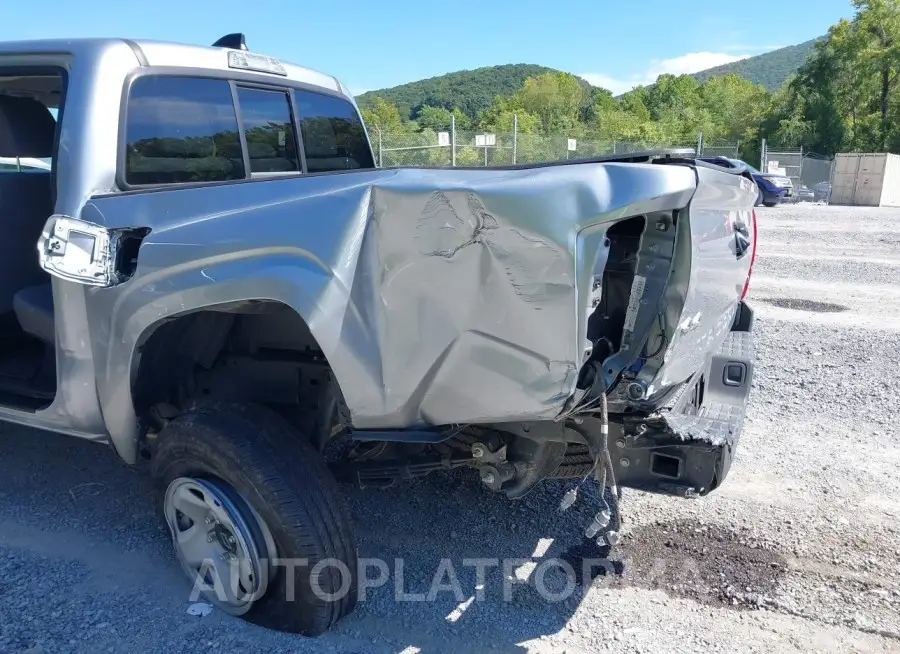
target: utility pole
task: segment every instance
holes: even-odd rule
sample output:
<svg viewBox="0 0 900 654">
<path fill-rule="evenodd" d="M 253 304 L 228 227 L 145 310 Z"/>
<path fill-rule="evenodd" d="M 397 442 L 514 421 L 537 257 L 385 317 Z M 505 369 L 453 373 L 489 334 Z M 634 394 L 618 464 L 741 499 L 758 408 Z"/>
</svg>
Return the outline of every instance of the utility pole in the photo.
<svg viewBox="0 0 900 654">
<path fill-rule="evenodd" d="M 382 151 L 383 153 L 382 144 L 382 132 L 380 126 L 376 125 L 376 129 L 378 133 L 378 164 L 379 168 L 383 167 L 383 158 Z"/>
<path fill-rule="evenodd" d="M 455 118 L 455 114 L 451 113 L 451 166 L 454 167 L 456 166 L 456 141 Z"/>
<path fill-rule="evenodd" d="M 517 114 L 513 113 L 513 145 L 512 162 L 514 166 L 517 162 Z"/>
</svg>

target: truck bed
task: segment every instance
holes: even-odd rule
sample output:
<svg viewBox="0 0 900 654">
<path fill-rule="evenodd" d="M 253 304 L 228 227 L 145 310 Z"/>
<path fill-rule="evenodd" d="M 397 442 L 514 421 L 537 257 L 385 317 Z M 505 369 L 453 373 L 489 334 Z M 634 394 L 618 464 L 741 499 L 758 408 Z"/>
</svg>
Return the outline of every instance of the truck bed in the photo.
<svg viewBox="0 0 900 654">
<path fill-rule="evenodd" d="M 608 390 L 611 411 L 653 410 L 709 362 L 732 326 L 752 258 L 739 248 L 739 231 L 747 231 L 755 195 L 749 180 L 733 171 L 696 163 L 687 151 L 664 151 L 496 169 L 438 169 L 400 168 L 313 175 L 249 184 L 191 187 L 159 193 L 116 194 L 94 197 L 82 217 L 113 228 L 133 228 L 135 215 L 152 216 L 133 280 L 105 295 L 96 314 L 131 320 L 129 297 L 137 312 L 151 298 L 160 311 L 190 309 L 186 297 L 221 291 L 230 277 L 240 276 L 240 294 L 284 300 L 304 318 L 336 376 L 356 429 L 394 429 L 418 426 L 551 420 Z M 109 360 L 126 359 L 125 344 L 110 343 Z M 119 327 L 137 339 L 140 326 Z"/>
</svg>

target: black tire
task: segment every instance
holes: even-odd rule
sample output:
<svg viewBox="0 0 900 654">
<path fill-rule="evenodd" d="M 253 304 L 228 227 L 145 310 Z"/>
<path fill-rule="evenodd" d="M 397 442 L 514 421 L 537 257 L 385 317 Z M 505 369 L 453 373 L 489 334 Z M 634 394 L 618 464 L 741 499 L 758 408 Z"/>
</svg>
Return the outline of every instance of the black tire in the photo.
<svg viewBox="0 0 900 654">
<path fill-rule="evenodd" d="M 767 207 L 774 207 L 778 205 L 778 202 L 764 202 L 763 204 Z"/>
<path fill-rule="evenodd" d="M 160 433 L 151 466 L 151 473 L 162 495 L 173 480 L 183 477 L 216 478 L 228 483 L 255 509 L 271 532 L 279 558 L 308 559 L 308 566 L 294 566 L 293 601 L 288 601 L 286 567 L 276 568 L 266 592 L 242 617 L 261 626 L 309 636 L 320 635 L 353 609 L 357 600 L 357 550 L 348 509 L 337 485 L 319 453 L 282 417 L 262 407 L 225 403 L 215 403 L 189 412 L 168 423 Z M 318 575 L 318 587 L 337 598 L 330 601 L 312 592 L 311 572 L 316 563 L 326 559 L 341 561 L 350 572 L 349 591 L 339 594 L 345 581 L 337 565 L 327 565 Z"/>
</svg>

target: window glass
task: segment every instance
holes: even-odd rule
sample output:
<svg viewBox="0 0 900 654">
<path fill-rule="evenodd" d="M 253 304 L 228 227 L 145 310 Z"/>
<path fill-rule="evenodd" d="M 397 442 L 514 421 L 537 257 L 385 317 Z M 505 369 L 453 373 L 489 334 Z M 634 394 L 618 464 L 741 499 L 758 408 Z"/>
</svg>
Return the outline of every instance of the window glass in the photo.
<svg viewBox="0 0 900 654">
<path fill-rule="evenodd" d="M 49 173 L 51 169 L 50 159 L 22 158 L 18 158 L 0 157 L 0 171 L 25 172 Z"/>
<path fill-rule="evenodd" d="M 245 178 L 237 121 L 229 83 L 225 80 L 181 77 L 162 77 L 144 76 L 134 81 L 129 94 L 126 121 L 126 182 L 134 185 L 222 181 Z"/>
<path fill-rule="evenodd" d="M 273 173 L 299 171 L 300 167 L 296 147 L 296 142 L 288 94 L 284 91 L 274 91 L 240 87 L 237 91 L 242 125 L 245 133 L 251 173 Z"/>
<path fill-rule="evenodd" d="M 745 167 L 752 173 L 757 173 L 759 172 L 756 168 L 749 164 L 741 160 L 733 159 L 725 159 L 729 161 L 732 167 Z"/>
<path fill-rule="evenodd" d="M 374 168 L 373 158 L 363 125 L 353 105 L 344 99 L 306 91 L 295 90 L 294 94 L 300 121 L 300 126 L 308 172 L 322 172 L 342 170 Z"/>
<path fill-rule="evenodd" d="M 61 75 L 6 75 L 4 70 L 0 72 L 0 122 L 3 126 L 0 135 L 0 172 L 25 172 L 50 173 L 52 165 L 51 155 L 55 155 L 57 126 L 56 111 L 47 104 L 59 103 L 63 82 Z"/>
</svg>

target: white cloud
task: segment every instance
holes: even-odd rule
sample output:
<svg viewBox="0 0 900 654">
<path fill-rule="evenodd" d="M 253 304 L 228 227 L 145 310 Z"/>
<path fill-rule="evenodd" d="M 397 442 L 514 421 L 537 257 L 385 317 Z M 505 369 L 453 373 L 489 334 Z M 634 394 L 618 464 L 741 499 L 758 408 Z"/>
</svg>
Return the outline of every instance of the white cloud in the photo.
<svg viewBox="0 0 900 654">
<path fill-rule="evenodd" d="M 591 72 L 578 74 L 593 85 L 608 89 L 616 95 L 629 91 L 635 87 L 654 83 L 660 74 L 672 74 L 677 75 L 694 73 L 717 66 L 748 58 L 752 54 L 733 54 L 703 51 L 687 53 L 677 57 L 659 60 L 652 60 L 648 68 L 642 73 L 625 77 L 619 77 L 603 73 Z"/>
<path fill-rule="evenodd" d="M 607 89 L 616 95 L 626 92 L 639 83 L 612 77 L 602 73 L 579 73 L 578 76 L 584 79 L 593 86 Z"/>
</svg>

